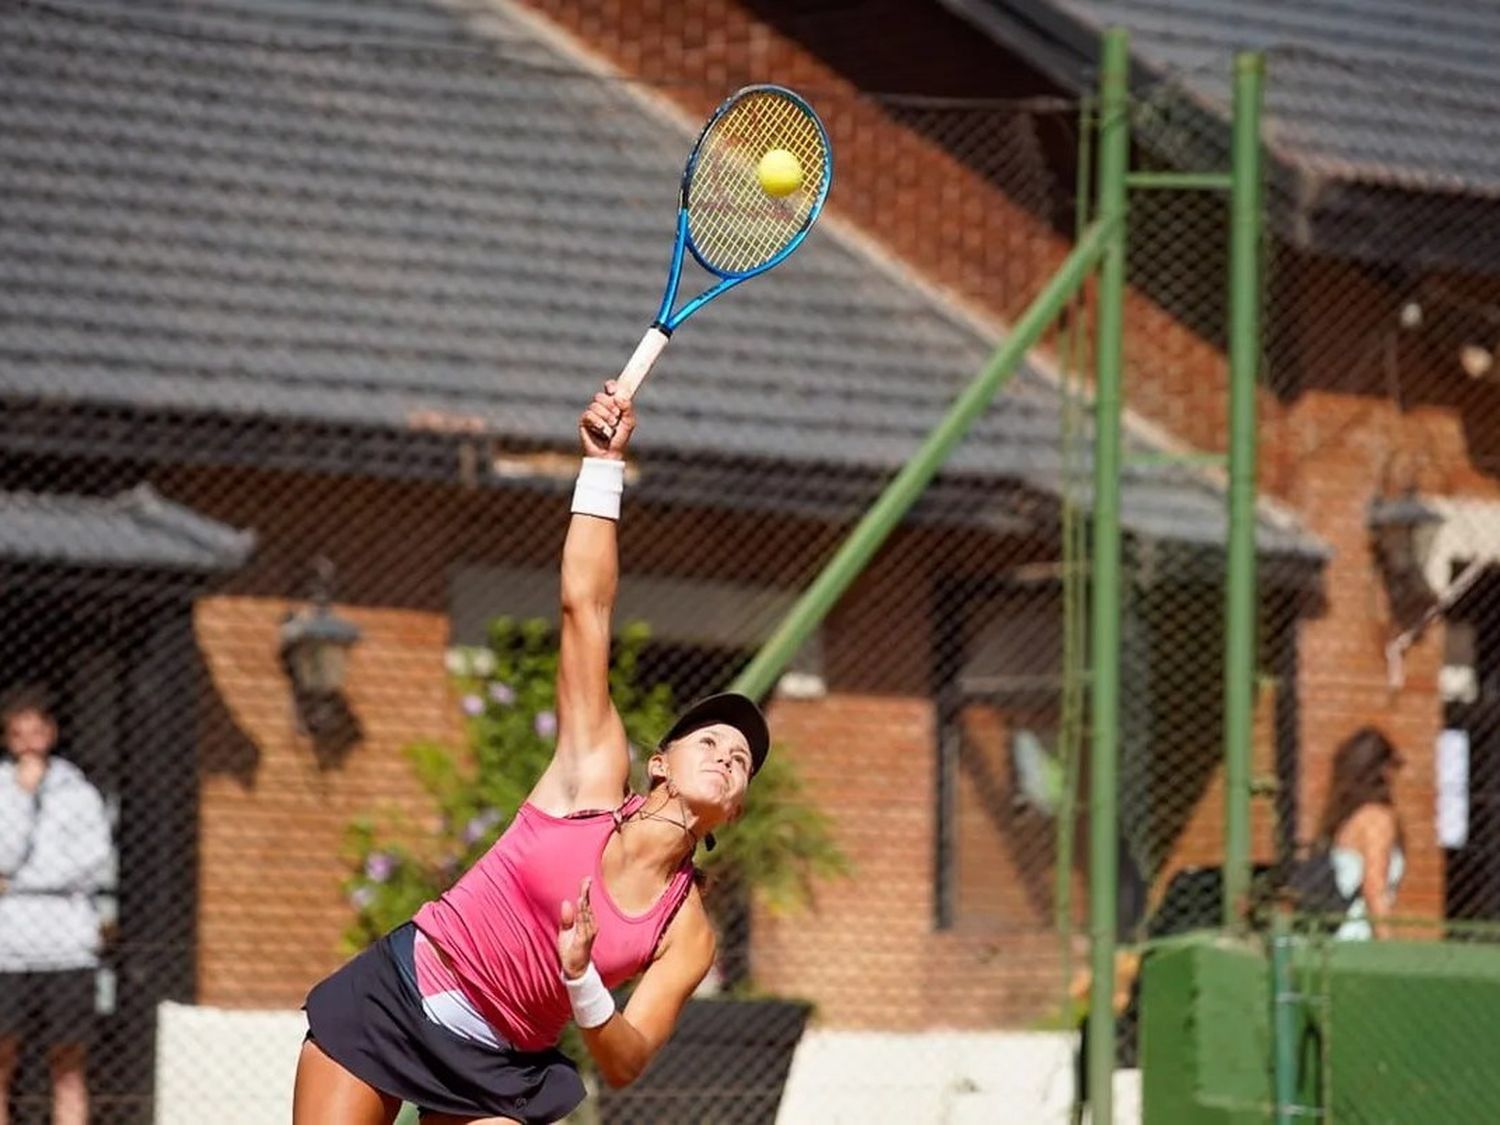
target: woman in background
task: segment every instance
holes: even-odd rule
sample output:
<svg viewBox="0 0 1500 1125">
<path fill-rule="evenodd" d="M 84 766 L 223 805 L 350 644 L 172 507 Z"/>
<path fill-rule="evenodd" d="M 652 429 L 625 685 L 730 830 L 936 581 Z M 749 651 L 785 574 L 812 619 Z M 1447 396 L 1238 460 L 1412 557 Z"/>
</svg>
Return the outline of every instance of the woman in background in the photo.
<svg viewBox="0 0 1500 1125">
<path fill-rule="evenodd" d="M 1391 935 L 1389 921 L 1405 869 L 1404 832 L 1393 800 L 1393 781 L 1403 762 L 1399 752 L 1379 730 L 1365 726 L 1346 739 L 1335 752 L 1329 789 L 1318 833 L 1319 843 L 1328 847 L 1339 891 L 1350 904 L 1336 935 L 1339 940 L 1385 939 Z"/>
</svg>

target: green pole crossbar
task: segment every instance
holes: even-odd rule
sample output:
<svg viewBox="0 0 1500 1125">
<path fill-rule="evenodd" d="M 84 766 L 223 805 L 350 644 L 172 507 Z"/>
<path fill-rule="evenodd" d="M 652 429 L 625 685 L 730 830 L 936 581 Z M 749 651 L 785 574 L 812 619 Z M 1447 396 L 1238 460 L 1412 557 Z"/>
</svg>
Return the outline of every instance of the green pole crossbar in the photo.
<svg viewBox="0 0 1500 1125">
<path fill-rule="evenodd" d="M 1091 752 L 1089 842 L 1089 927 L 1092 964 L 1087 1045 L 1088 1097 L 1093 1125 L 1111 1125 L 1116 1032 L 1113 1005 L 1117 919 L 1118 790 L 1121 572 L 1120 475 L 1127 187 L 1130 132 L 1128 95 L 1129 35 L 1118 27 L 1105 32 L 1100 79 L 1098 178 L 1096 221 L 1109 235 L 1100 264 L 1097 322 L 1094 491 L 1091 623 Z"/>
<path fill-rule="evenodd" d="M 1229 259 L 1229 521 L 1225 616 L 1225 860 L 1223 886 L 1223 923 L 1226 929 L 1242 930 L 1250 877 L 1250 824 L 1252 731 L 1256 661 L 1256 584 L 1255 507 L 1256 471 L 1256 391 L 1259 360 L 1261 205 L 1259 129 L 1263 57 L 1246 51 L 1235 57 L 1232 137 L 1233 165 Z"/>
<path fill-rule="evenodd" d="M 1157 452 L 1137 452 L 1125 457 L 1124 464 L 1132 466 L 1199 466 L 1222 467 L 1227 464 L 1227 457 L 1223 454 L 1207 452 L 1189 452 L 1179 453 Z"/>
<path fill-rule="evenodd" d="M 757 699 L 764 697 L 793 657 L 914 504 L 954 448 L 988 406 L 1020 362 L 1094 267 L 1111 235 L 1111 225 L 1099 221 L 1088 230 L 1016 324 L 981 372 L 972 380 L 918 450 L 900 470 L 752 660 L 734 681 L 731 689 Z"/>
<path fill-rule="evenodd" d="M 1139 171 L 1128 174 L 1126 178 L 1127 187 L 1134 190 L 1188 190 L 1227 191 L 1232 190 L 1233 178 L 1232 173 L 1226 172 Z"/>
</svg>

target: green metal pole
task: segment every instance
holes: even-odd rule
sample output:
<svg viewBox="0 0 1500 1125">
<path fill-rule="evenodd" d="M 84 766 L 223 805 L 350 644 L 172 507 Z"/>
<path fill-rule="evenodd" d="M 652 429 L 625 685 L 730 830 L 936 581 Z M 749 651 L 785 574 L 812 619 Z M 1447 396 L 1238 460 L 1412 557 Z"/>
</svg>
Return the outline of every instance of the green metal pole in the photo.
<svg viewBox="0 0 1500 1125">
<path fill-rule="evenodd" d="M 1110 232 L 1100 266 L 1096 368 L 1091 646 L 1092 653 L 1089 899 L 1092 972 L 1087 1042 L 1090 1119 L 1095 1125 L 1111 1124 L 1116 1031 L 1113 1004 L 1117 914 L 1118 787 L 1120 646 L 1121 540 L 1119 504 L 1126 234 L 1126 178 L 1129 158 L 1128 33 L 1115 27 L 1104 35 L 1099 101 L 1099 170 L 1096 221 Z"/>
<path fill-rule="evenodd" d="M 1250 878 L 1250 822 L 1253 697 L 1256 662 L 1256 559 L 1255 548 L 1256 434 L 1256 393 L 1260 348 L 1260 277 L 1261 217 L 1259 125 L 1263 61 L 1258 53 L 1244 52 L 1235 57 L 1232 144 L 1229 310 L 1230 443 L 1229 452 L 1229 520 L 1225 623 L 1225 863 L 1223 885 L 1223 923 L 1226 929 L 1242 929 Z"/>
<path fill-rule="evenodd" d="M 1296 1035 L 1296 1004 L 1300 998 L 1294 993 L 1291 968 L 1293 939 L 1286 913 L 1279 909 L 1273 914 L 1270 956 L 1271 1030 L 1273 1042 L 1273 1065 L 1274 1117 L 1275 1125 L 1292 1125 L 1294 1118 L 1300 1114 L 1297 1099 L 1298 1058 Z"/>
<path fill-rule="evenodd" d="M 1062 391 L 1063 504 L 1061 509 L 1063 576 L 1063 678 L 1059 738 L 1063 778 L 1055 831 L 1054 914 L 1060 961 L 1060 1011 L 1072 1013 L 1073 946 L 1075 929 L 1073 887 L 1080 750 L 1083 740 L 1085 685 L 1087 674 L 1087 574 L 1083 514 L 1075 500 L 1082 484 L 1083 460 L 1078 451 L 1084 439 L 1081 356 L 1086 334 L 1086 298 L 1081 289 L 1073 298 L 1065 344 L 1061 350 Z M 1078 117 L 1078 151 L 1075 187 L 1075 232 L 1087 230 L 1090 214 L 1089 190 L 1093 180 L 1094 107 L 1091 97 L 1081 98 Z"/>
<path fill-rule="evenodd" d="M 732 689 L 757 699 L 765 695 L 788 663 L 903 518 L 952 451 L 1094 266 L 1110 235 L 1106 224 L 1092 226 L 1018 321 L 982 371 L 968 385 L 917 452 L 903 466 L 843 544 L 734 683 Z"/>
</svg>

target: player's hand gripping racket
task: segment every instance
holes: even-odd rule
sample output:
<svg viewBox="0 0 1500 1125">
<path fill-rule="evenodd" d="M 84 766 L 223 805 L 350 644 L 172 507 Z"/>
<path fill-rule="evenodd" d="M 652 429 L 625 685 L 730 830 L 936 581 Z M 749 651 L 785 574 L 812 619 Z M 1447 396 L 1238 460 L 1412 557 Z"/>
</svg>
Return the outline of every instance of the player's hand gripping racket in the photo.
<svg viewBox="0 0 1500 1125">
<path fill-rule="evenodd" d="M 628 399 L 634 396 L 677 327 L 715 297 L 780 263 L 798 247 L 821 212 L 832 178 L 831 151 L 824 126 L 806 101 L 792 91 L 771 84 L 742 88 L 723 102 L 710 116 L 689 155 L 681 181 L 676 235 L 665 290 L 657 315 L 619 377 L 616 395 Z M 718 281 L 674 312 L 685 248 Z"/>
</svg>

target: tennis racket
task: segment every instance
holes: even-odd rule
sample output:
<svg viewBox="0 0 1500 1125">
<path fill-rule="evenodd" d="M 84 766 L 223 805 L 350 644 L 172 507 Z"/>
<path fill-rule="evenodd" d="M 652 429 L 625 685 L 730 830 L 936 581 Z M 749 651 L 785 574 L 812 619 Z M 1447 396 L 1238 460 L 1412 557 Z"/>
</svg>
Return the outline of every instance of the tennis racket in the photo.
<svg viewBox="0 0 1500 1125">
<path fill-rule="evenodd" d="M 714 298 L 781 263 L 800 245 L 822 210 L 832 178 L 832 155 L 825 128 L 809 104 L 793 91 L 774 85 L 752 85 L 735 92 L 712 113 L 694 144 L 681 179 L 675 240 L 664 293 L 656 317 L 620 374 L 616 395 L 632 399 L 663 351 L 674 330 Z M 674 312 L 685 251 L 718 280 Z M 801 181 L 789 190 L 774 195 L 762 185 L 762 162 L 771 154 L 785 167 L 790 153 Z"/>
</svg>

